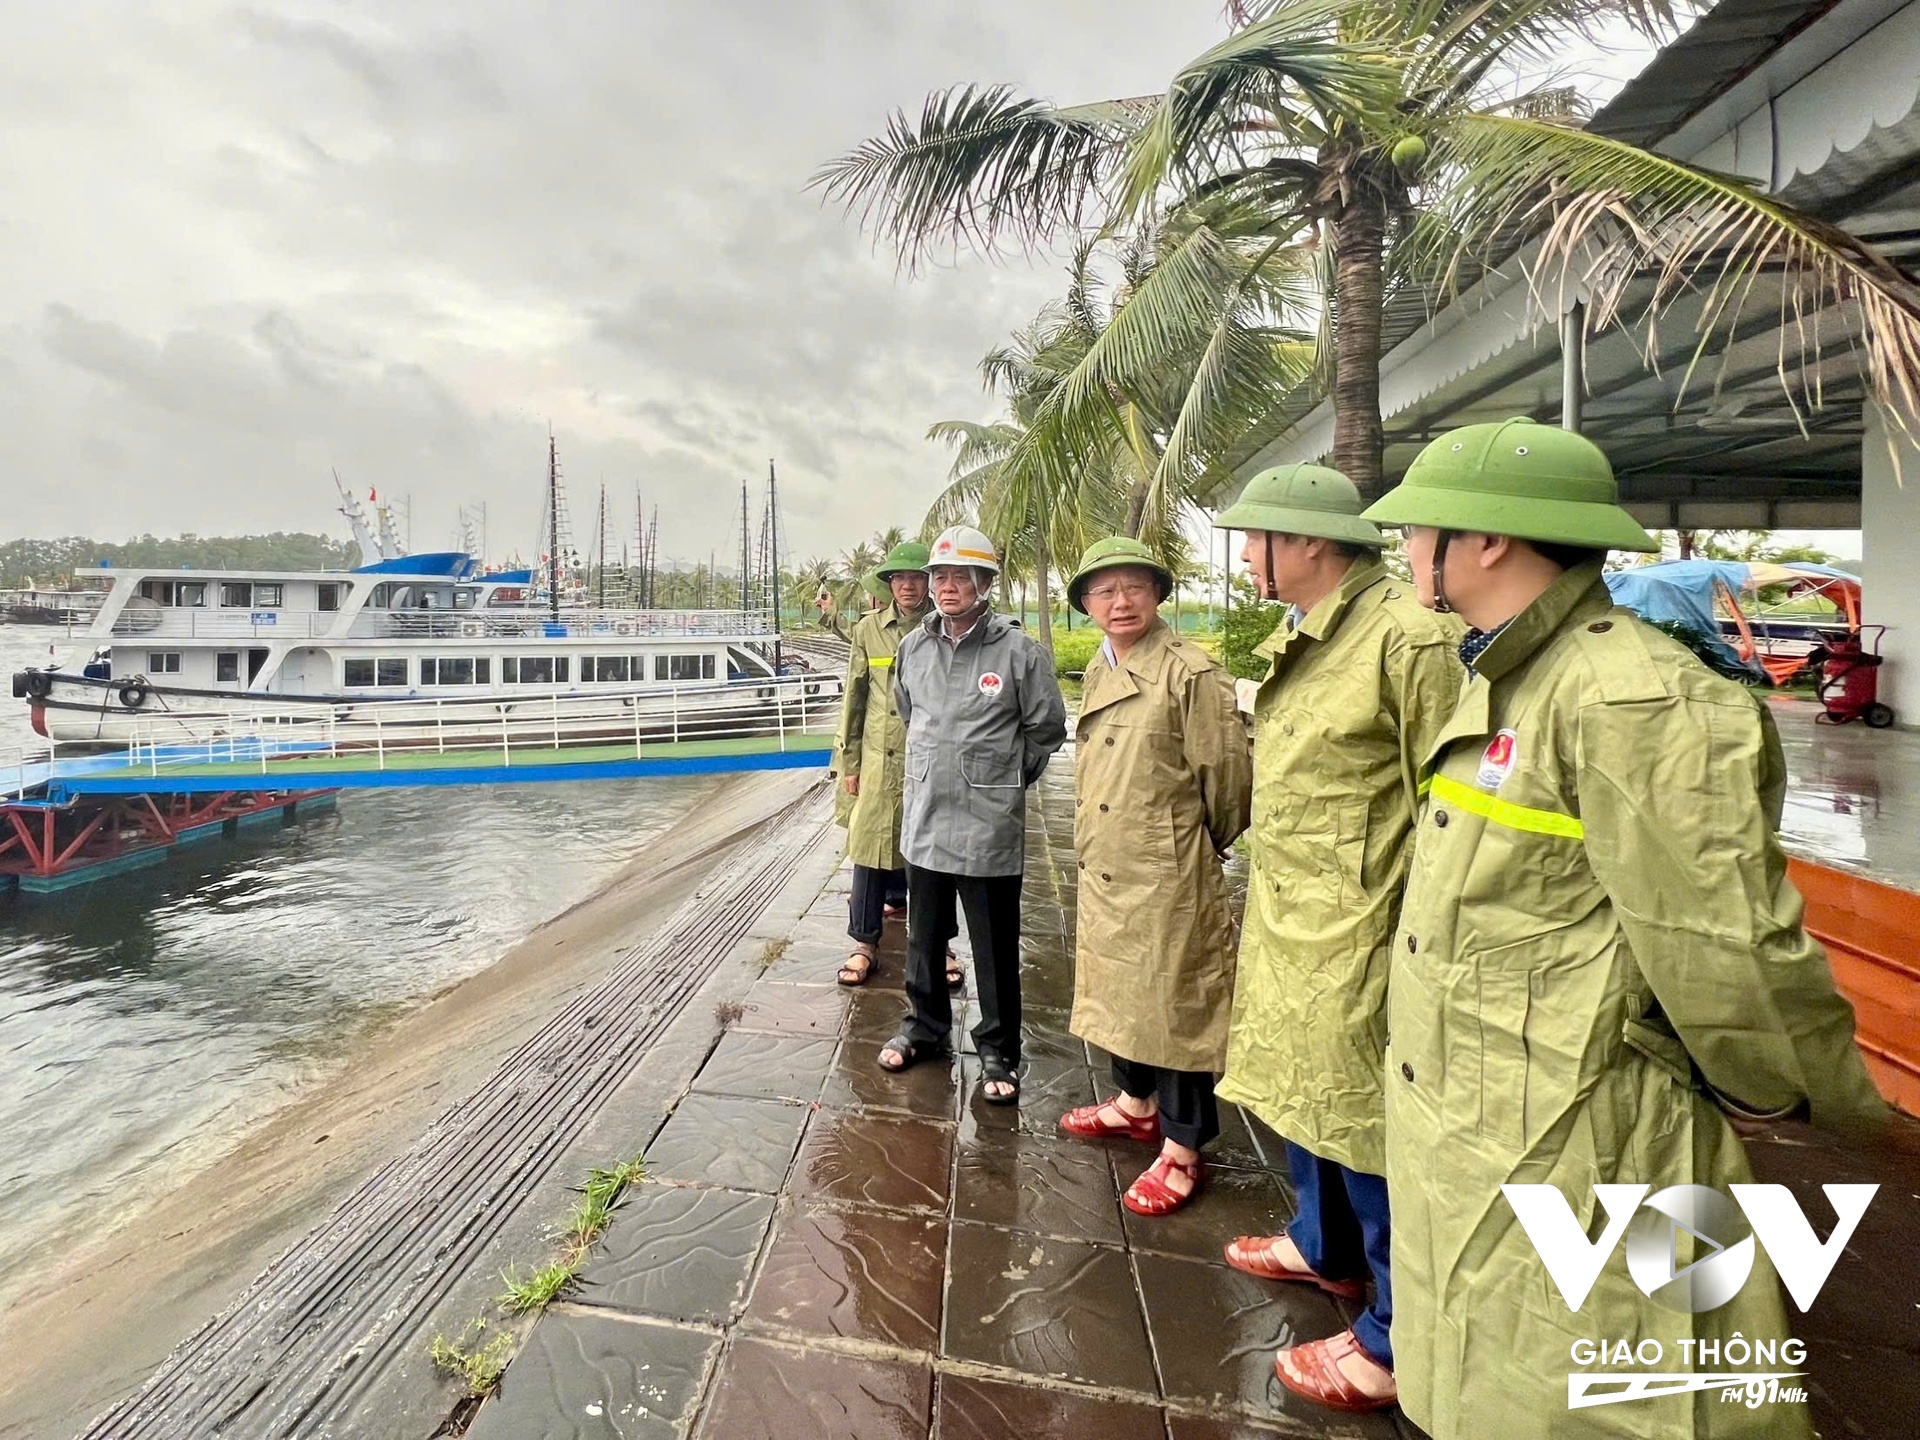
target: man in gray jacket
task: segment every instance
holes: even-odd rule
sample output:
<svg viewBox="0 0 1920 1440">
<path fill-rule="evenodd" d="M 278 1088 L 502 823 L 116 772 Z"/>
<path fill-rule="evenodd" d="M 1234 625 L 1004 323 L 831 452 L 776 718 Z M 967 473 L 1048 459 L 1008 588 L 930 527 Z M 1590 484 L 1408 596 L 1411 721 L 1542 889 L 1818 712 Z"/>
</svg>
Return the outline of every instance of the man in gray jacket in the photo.
<svg viewBox="0 0 1920 1440">
<path fill-rule="evenodd" d="M 901 1032 L 879 1052 L 880 1066 L 896 1072 L 948 1049 L 953 1014 L 943 966 L 946 942 L 957 933 L 956 901 L 964 907 L 973 953 L 980 1018 L 972 1033 L 981 1058 L 984 1099 L 1001 1105 L 1017 1102 L 1020 1049 L 1019 943 L 1021 890 L 1025 855 L 1025 793 L 1066 738 L 1064 700 L 1048 654 L 1012 621 L 993 612 L 988 598 L 999 560 L 988 538 L 973 527 L 955 526 L 935 540 L 928 566 L 936 613 L 903 638 L 894 662 L 894 704 L 907 732 L 901 843 L 908 879 L 907 1013 Z"/>
</svg>

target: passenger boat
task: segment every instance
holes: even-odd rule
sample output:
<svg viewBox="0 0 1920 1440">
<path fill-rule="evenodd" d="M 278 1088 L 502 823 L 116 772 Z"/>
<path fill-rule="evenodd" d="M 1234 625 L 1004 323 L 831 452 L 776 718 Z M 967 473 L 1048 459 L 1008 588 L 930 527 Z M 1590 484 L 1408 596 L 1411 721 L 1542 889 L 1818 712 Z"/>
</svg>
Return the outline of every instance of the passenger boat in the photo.
<svg viewBox="0 0 1920 1440">
<path fill-rule="evenodd" d="M 0 591 L 0 616 L 14 623 L 74 628 L 87 626 L 94 619 L 106 598 L 103 590 L 52 589 L 26 588 Z"/>
<path fill-rule="evenodd" d="M 375 702 L 493 702 L 504 710 L 546 697 L 590 695 L 645 708 L 679 706 L 674 695 L 728 696 L 806 664 L 781 665 L 777 625 L 754 612 L 607 609 L 535 604 L 532 577 L 527 571 L 480 574 L 470 556 L 451 552 L 397 557 L 349 571 L 263 572 L 133 568 L 83 572 L 110 583 L 103 604 L 81 641 L 91 644 L 90 658 L 15 673 L 13 695 L 28 702 L 35 731 L 55 741 L 117 744 L 163 736 L 168 717 L 177 717 L 182 733 L 203 736 L 207 717 L 332 708 Z"/>
</svg>

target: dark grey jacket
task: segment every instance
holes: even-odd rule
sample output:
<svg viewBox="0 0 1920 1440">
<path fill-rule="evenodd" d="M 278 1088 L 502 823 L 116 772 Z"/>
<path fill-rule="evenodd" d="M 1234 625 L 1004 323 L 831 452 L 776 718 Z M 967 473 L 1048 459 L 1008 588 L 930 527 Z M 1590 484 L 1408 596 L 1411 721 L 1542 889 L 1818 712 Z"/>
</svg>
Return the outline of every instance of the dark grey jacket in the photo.
<svg viewBox="0 0 1920 1440">
<path fill-rule="evenodd" d="M 1066 737 L 1065 704 L 1048 654 L 1013 622 L 989 610 L 957 645 L 938 632 L 943 618 L 936 612 L 902 640 L 894 665 L 894 706 L 907 731 L 901 845 L 905 860 L 920 868 L 978 877 L 1019 875 L 1025 866 L 1025 789 L 1037 779 Z"/>
</svg>

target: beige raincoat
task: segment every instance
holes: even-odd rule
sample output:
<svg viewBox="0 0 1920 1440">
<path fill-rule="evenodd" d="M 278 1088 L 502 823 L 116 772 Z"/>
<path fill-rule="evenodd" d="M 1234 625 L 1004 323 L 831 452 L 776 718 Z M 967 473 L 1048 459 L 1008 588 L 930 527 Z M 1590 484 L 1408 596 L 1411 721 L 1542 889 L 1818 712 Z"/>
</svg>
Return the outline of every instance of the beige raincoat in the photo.
<svg viewBox="0 0 1920 1440">
<path fill-rule="evenodd" d="M 896 602 L 860 617 L 849 633 L 851 651 L 844 689 L 842 712 L 831 763 L 835 778 L 860 775 L 860 795 L 850 798 L 838 784 L 836 819 L 848 829 L 848 856 L 856 866 L 895 871 L 905 865 L 900 850 L 905 731 L 893 704 L 893 663 L 901 639 L 916 622 L 916 617 L 904 615 Z"/>
<path fill-rule="evenodd" d="M 1216 1091 L 1318 1156 L 1376 1176 L 1385 1170 L 1383 1075 L 1389 950 L 1404 881 L 1420 760 L 1452 709 L 1464 676 L 1456 651 L 1458 625 L 1421 607 L 1410 588 L 1376 563 L 1359 561 L 1337 589 L 1292 626 L 1284 624 L 1259 649 L 1272 663 L 1255 701 L 1254 798 L 1249 885 L 1225 1076 Z"/>
<path fill-rule="evenodd" d="M 1189 1072 L 1217 1072 L 1223 1062 L 1235 959 L 1234 930 L 1219 854 L 1247 827 L 1252 766 L 1244 725 L 1235 709 L 1231 678 L 1202 650 L 1157 623 L 1114 669 L 1101 648 L 1088 665 L 1077 732 L 1075 840 L 1079 871 L 1075 993 L 1070 1032 L 1132 1061 Z"/>
<path fill-rule="evenodd" d="M 1686 1363 L 1682 1337 L 1786 1338 L 1783 1302 L 1763 1250 L 1733 1300 L 1695 1316 L 1662 1307 L 1641 1293 L 1616 1249 L 1578 1313 L 1568 1309 L 1499 1187 L 1508 1182 L 1557 1185 L 1592 1239 L 1606 1222 L 1592 1187 L 1607 1183 L 1725 1187 L 1751 1179 L 1743 1152 L 1708 1089 L 1762 1114 L 1806 1106 L 1815 1123 L 1872 1123 L 1883 1111 L 1854 1045 L 1852 1009 L 1835 992 L 1822 951 L 1806 936 L 1776 837 L 1785 779 L 1778 739 L 1765 704 L 1611 602 L 1596 565 L 1569 571 L 1479 654 L 1458 709 L 1433 749 L 1391 976 L 1387 1109 L 1396 1374 L 1405 1412 L 1437 1440 L 1476 1440 L 1519 1432 L 1556 1437 L 1808 1436 L 1804 1403 L 1728 1404 L 1717 1390 L 1569 1409 L 1570 1372 L 1744 1368 Z M 1572 1347 L 1580 1340 L 1661 1341 L 1666 1359 L 1657 1366 L 1579 1364 Z"/>
</svg>

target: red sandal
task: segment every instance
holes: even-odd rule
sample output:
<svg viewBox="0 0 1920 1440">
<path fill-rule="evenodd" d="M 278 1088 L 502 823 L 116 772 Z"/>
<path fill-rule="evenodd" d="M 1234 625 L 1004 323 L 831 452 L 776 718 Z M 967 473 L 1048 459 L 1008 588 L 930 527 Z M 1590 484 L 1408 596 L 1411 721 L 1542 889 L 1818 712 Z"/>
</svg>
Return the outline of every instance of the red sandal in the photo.
<svg viewBox="0 0 1920 1440">
<path fill-rule="evenodd" d="M 1224 1255 L 1229 1266 L 1263 1279 L 1308 1283 L 1335 1297 L 1356 1302 L 1364 1297 L 1365 1283 L 1358 1280 L 1331 1280 L 1309 1269 L 1293 1269 L 1282 1264 L 1274 1257 L 1274 1246 L 1281 1237 L 1239 1236 L 1225 1248 Z"/>
<path fill-rule="evenodd" d="M 1065 1132 L 1076 1137 L 1092 1139 L 1117 1138 L 1157 1144 L 1162 1140 L 1158 1111 L 1143 1117 L 1132 1116 L 1119 1106 L 1115 1099 L 1073 1108 L 1061 1116 L 1058 1126 Z M 1109 1110 L 1121 1118 L 1117 1125 L 1101 1118 L 1102 1112 Z"/>
<path fill-rule="evenodd" d="M 1181 1162 L 1163 1152 L 1154 1162 L 1129 1188 L 1122 1197 L 1123 1204 L 1132 1212 L 1145 1216 L 1156 1217 L 1174 1213 L 1195 1199 L 1203 1187 L 1207 1173 L 1204 1159 L 1198 1158 L 1191 1162 Z M 1184 1195 L 1172 1190 L 1163 1177 L 1168 1172 L 1177 1169 L 1192 1180 L 1192 1189 Z"/>
<path fill-rule="evenodd" d="M 1352 1330 L 1348 1329 L 1332 1337 L 1280 1351 L 1280 1356 L 1289 1358 L 1300 1372 L 1299 1379 L 1292 1376 L 1277 1357 L 1275 1363 L 1276 1375 L 1286 1388 L 1317 1404 L 1340 1412 L 1360 1414 L 1388 1409 L 1397 1405 L 1397 1387 L 1386 1396 L 1372 1396 L 1356 1387 L 1337 1367 L 1341 1359 L 1357 1353 L 1378 1365 L 1358 1343 Z"/>
</svg>

